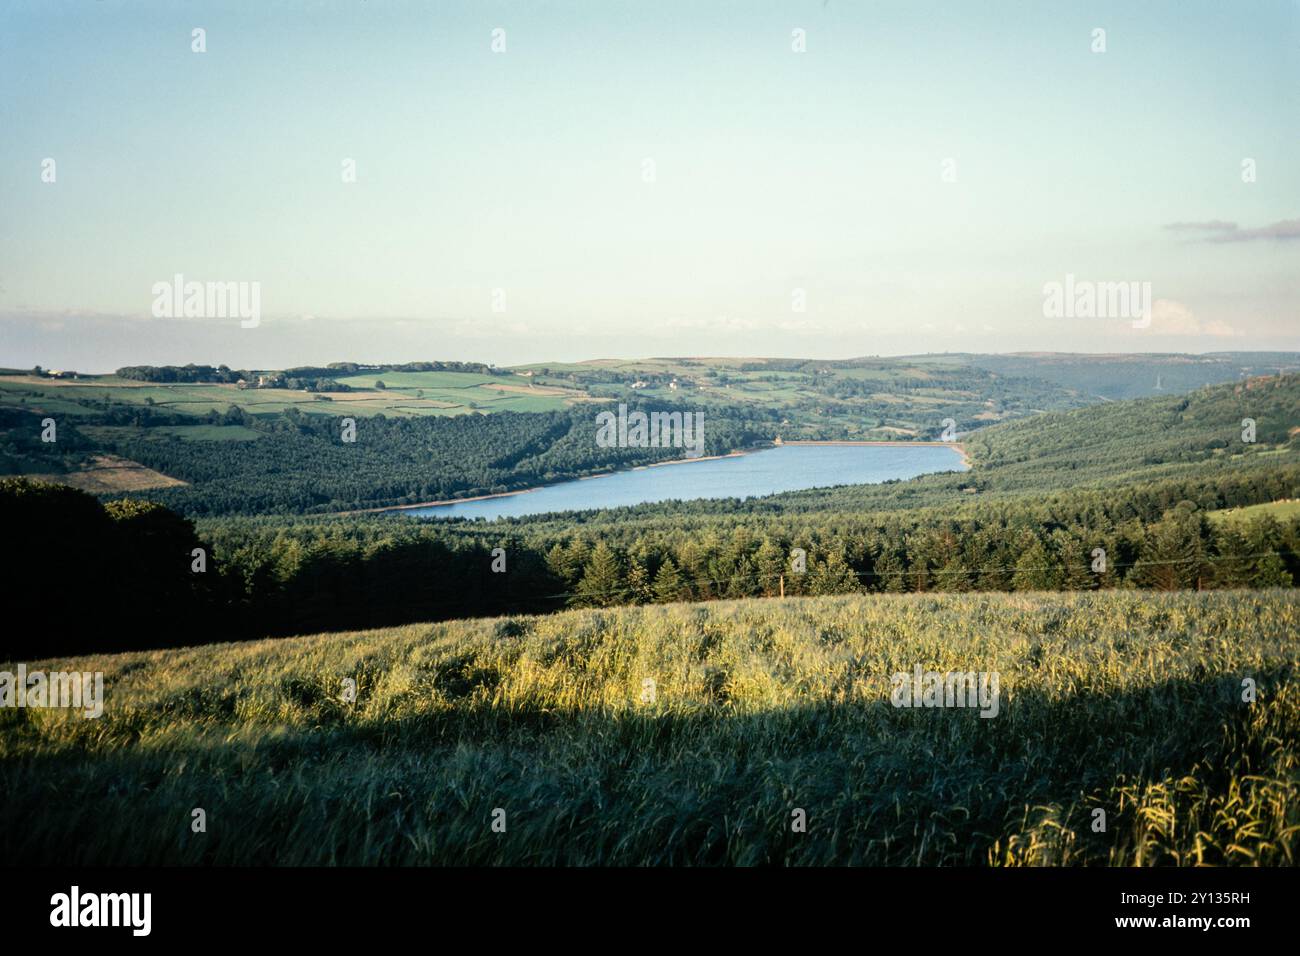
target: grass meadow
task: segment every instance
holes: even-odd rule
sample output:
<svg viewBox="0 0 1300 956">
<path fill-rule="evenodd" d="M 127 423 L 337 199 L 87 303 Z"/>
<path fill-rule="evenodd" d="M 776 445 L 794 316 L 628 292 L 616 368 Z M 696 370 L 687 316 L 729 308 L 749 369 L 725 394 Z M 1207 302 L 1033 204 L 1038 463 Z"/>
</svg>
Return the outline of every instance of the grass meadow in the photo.
<svg viewBox="0 0 1300 956">
<path fill-rule="evenodd" d="M 45 662 L 28 668 L 103 670 L 107 698 L 100 720 L 54 710 L 0 709 L 0 847 L 9 862 L 67 864 L 474 864 L 1293 865 L 1300 822 L 1300 687 L 1297 682 L 1300 599 L 1293 590 L 1223 592 L 845 596 L 578 611 Z M 890 674 L 924 669 L 999 673 L 1001 706 L 993 719 L 962 708 L 912 709 L 891 706 Z M 1254 703 L 1242 700 L 1247 677 L 1258 690 Z M 205 811 L 206 831 L 194 830 L 195 808 Z"/>
<path fill-rule="evenodd" d="M 1244 525 L 1257 518 L 1268 516 L 1282 523 L 1296 517 L 1300 517 L 1300 500 L 1285 500 L 1211 512 L 1210 519 L 1222 523 L 1233 523 Z"/>
<path fill-rule="evenodd" d="M 0 379 L 0 407 L 24 408 L 43 413 L 84 417 L 96 412 L 77 401 L 106 401 L 123 406 L 151 403 L 159 410 L 201 417 L 236 406 L 251 414 L 279 414 L 292 407 L 304 413 L 363 416 L 442 416 L 503 411 L 534 412 L 565 409 L 582 392 L 539 389 L 530 394 L 527 379 L 444 372 L 415 373 L 383 372 L 341 378 L 356 391 L 318 395 L 300 390 L 240 388 L 227 384 L 145 384 L 112 376 L 73 380 L 51 380 L 18 375 Z M 381 379 L 387 388 L 378 391 L 372 386 Z"/>
</svg>

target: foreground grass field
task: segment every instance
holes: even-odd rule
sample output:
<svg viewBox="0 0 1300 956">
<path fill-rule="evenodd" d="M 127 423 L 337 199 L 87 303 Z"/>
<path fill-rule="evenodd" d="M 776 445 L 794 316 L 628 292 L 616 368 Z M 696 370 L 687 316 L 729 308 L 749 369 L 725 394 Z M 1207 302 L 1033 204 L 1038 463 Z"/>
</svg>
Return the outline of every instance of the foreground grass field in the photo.
<svg viewBox="0 0 1300 956">
<path fill-rule="evenodd" d="M 1255 592 L 856 596 L 661 606 L 404 627 L 380 631 L 79 659 L 76 668 L 105 672 L 105 713 L 98 721 L 51 710 L 0 710 L 0 844 L 5 860 L 25 863 L 346 864 L 1124 864 L 1294 864 L 1300 817 L 1299 596 L 1280 590 Z M 906 709 L 890 705 L 891 673 L 926 669 L 999 673 L 999 715 L 985 720 L 972 708 Z M 206 811 L 206 832 L 192 832 L 194 809 Z M 1258 688 L 1254 704 L 1242 701 L 1246 677 Z M 1106 831 L 1094 833 L 1095 809 L 1105 810 Z M 356 703 L 345 700 L 347 679 L 356 680 Z"/>
</svg>

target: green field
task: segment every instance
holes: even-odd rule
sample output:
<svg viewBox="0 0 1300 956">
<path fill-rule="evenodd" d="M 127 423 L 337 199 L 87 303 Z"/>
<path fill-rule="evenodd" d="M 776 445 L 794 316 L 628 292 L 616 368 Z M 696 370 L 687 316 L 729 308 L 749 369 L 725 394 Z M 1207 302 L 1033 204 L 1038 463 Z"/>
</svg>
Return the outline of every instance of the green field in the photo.
<svg viewBox="0 0 1300 956">
<path fill-rule="evenodd" d="M 900 436 L 935 438 L 947 417 L 956 420 L 961 431 L 1048 411 L 1075 408 L 1115 397 L 1171 395 L 1216 382 L 1234 381 L 1261 368 L 1271 372 L 1294 367 L 1294 353 L 1266 353 L 1241 359 L 1159 355 L 1115 356 L 1050 355 L 873 357 L 833 361 L 737 357 L 620 359 L 534 364 L 490 371 L 414 371 L 380 366 L 360 372 L 340 372 L 335 380 L 353 391 L 318 394 L 288 388 L 240 388 L 233 384 L 166 384 L 110 375 L 57 379 L 18 373 L 0 376 L 0 407 L 23 407 L 50 414 L 83 418 L 105 408 L 149 403 L 164 411 L 202 416 L 236 407 L 257 415 L 278 415 L 290 409 L 326 416 L 446 417 L 469 414 L 558 411 L 584 400 L 688 403 L 703 408 L 748 409 L 776 420 L 786 439 L 877 440 Z M 276 372 L 245 372 L 249 382 L 275 378 Z M 1140 383 L 1160 381 L 1163 392 Z"/>
<path fill-rule="evenodd" d="M 377 381 L 382 380 L 388 388 L 433 389 L 437 388 L 450 389 L 472 388 L 482 384 L 504 383 L 502 377 L 490 375 L 459 372 L 444 372 L 436 371 L 416 372 L 379 372 L 347 376 L 337 379 L 342 384 L 361 389 L 371 389 Z"/>
<path fill-rule="evenodd" d="M 1286 500 L 1232 509 L 1226 509 L 1213 512 L 1209 517 L 1217 522 L 1246 524 L 1259 517 L 1270 517 L 1281 522 L 1300 516 L 1300 500 Z"/>
<path fill-rule="evenodd" d="M 151 404 L 155 407 L 184 414 L 205 415 L 212 411 L 223 412 L 234 405 L 256 413 L 277 413 L 292 405 L 309 406 L 315 397 L 307 393 L 276 390 L 240 389 L 230 385 L 192 384 L 154 384 L 133 382 L 113 376 L 100 376 L 88 379 L 70 380 L 49 380 L 0 378 L 0 405 L 20 406 L 43 411 L 88 415 L 96 414 L 103 402 L 115 406 L 127 406 Z"/>
<path fill-rule="evenodd" d="M 198 416 L 225 412 L 233 406 L 257 415 L 277 415 L 293 407 L 306 414 L 365 417 L 381 414 L 392 417 L 482 414 L 501 411 L 532 412 L 562 410 L 585 395 L 580 391 L 543 389 L 528 394 L 528 379 L 453 372 L 379 373 L 344 377 L 338 381 L 354 391 L 318 394 L 282 388 L 241 388 L 227 384 L 177 384 L 143 383 L 111 376 L 95 376 L 72 380 L 39 379 L 32 377 L 0 377 L 0 407 L 18 407 L 49 414 L 86 417 L 98 414 L 105 403 L 116 407 L 148 404 L 160 410 Z M 382 389 L 372 387 L 381 379 L 388 388 Z"/>
<path fill-rule="evenodd" d="M 105 672 L 105 714 L 96 721 L 52 710 L 0 709 L 0 850 L 30 864 L 487 864 L 1294 865 L 1300 813 L 1299 597 L 1290 589 L 1252 592 L 849 596 L 582 611 L 49 662 Z M 924 670 L 998 673 L 998 716 L 961 708 L 909 709 L 890 705 L 890 674 Z M 206 811 L 206 833 L 190 830 L 195 807 Z M 355 704 L 342 699 L 345 679 L 358 683 Z M 1255 703 L 1242 701 L 1246 677 L 1258 688 Z M 1095 810 L 1105 810 L 1105 832 L 1094 832 Z"/>
<path fill-rule="evenodd" d="M 368 403 L 389 402 L 388 407 L 409 414 L 457 414 L 500 411 L 535 412 L 564 409 L 572 400 L 586 397 L 580 390 L 567 390 L 563 395 L 552 389 L 538 388 L 532 395 L 521 390 L 530 389 L 529 379 L 521 376 L 502 376 L 442 371 L 408 372 L 393 371 L 347 376 L 339 379 L 340 383 L 365 392 Z M 446 410 L 429 411 L 427 403 L 441 403 Z M 386 387 L 382 390 L 375 387 L 380 381 Z"/>
</svg>

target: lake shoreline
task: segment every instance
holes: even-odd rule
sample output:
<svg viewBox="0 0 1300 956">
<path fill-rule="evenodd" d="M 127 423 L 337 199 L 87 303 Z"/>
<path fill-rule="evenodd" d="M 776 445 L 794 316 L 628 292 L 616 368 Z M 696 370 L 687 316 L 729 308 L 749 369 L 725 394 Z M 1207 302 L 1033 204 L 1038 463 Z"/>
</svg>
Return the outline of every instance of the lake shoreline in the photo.
<svg viewBox="0 0 1300 956">
<path fill-rule="evenodd" d="M 585 481 L 670 465 L 677 465 L 739 457 L 778 446 L 765 446 L 757 449 L 730 452 L 724 455 L 704 456 L 650 463 L 618 471 L 608 472 L 565 479 L 551 484 L 510 491 L 470 497 L 403 505 L 391 505 L 374 508 L 330 513 L 337 516 L 380 513 L 394 511 L 437 507 L 517 496 L 550 488 L 573 481 Z"/>
<path fill-rule="evenodd" d="M 957 442 L 921 440 L 913 441 L 861 440 L 793 440 L 780 442 L 771 447 L 780 447 L 793 445 L 804 446 L 812 445 L 831 446 L 869 446 L 900 447 L 915 446 L 951 448 L 958 453 L 962 461 L 968 468 L 973 466 L 963 443 Z"/>
<path fill-rule="evenodd" d="M 768 444 L 718 455 L 666 460 L 615 471 L 564 479 L 554 483 L 506 492 L 401 505 L 390 505 L 331 513 L 332 517 L 397 512 L 448 506 L 518 496 L 555 487 L 574 481 L 587 481 L 661 467 L 742 457 L 765 451 L 788 446 L 826 446 L 945 447 L 956 451 L 965 465 L 972 467 L 963 445 L 955 442 L 922 441 L 794 440 Z"/>
</svg>

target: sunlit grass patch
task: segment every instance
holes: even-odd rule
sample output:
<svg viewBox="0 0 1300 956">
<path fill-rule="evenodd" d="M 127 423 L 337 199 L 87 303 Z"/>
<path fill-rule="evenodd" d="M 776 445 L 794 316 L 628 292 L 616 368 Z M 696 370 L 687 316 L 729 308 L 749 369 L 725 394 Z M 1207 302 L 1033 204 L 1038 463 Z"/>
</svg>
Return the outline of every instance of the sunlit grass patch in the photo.
<svg viewBox="0 0 1300 956">
<path fill-rule="evenodd" d="M 1282 591 L 854 596 L 668 605 L 462 622 L 59 661 L 105 673 L 105 714 L 95 721 L 60 712 L 0 710 L 0 845 L 9 858 L 69 863 L 444 864 L 765 864 L 1014 865 L 1293 864 L 1299 793 L 1300 688 L 1295 684 L 1300 599 Z M 1001 706 L 991 720 L 970 709 L 895 707 L 889 677 L 919 665 L 927 670 L 997 672 Z M 207 832 L 189 830 L 194 807 L 207 811 Z M 498 807 L 506 811 L 506 832 L 489 828 Z M 794 810 L 805 811 L 807 832 L 791 829 Z"/>
</svg>

